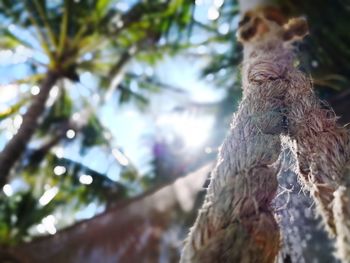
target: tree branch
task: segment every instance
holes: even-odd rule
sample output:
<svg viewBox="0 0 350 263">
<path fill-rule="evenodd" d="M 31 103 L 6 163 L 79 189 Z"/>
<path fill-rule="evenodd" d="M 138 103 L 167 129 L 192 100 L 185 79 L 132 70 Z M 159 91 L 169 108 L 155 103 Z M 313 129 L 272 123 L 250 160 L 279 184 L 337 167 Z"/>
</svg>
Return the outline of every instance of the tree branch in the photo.
<svg viewBox="0 0 350 263">
<path fill-rule="evenodd" d="M 27 111 L 23 116 L 23 121 L 16 134 L 12 137 L 3 150 L 0 154 L 0 187 L 2 188 L 6 182 L 11 169 L 14 165 L 19 159 L 25 150 L 28 144 L 38 125 L 39 118 L 43 113 L 45 109 L 45 105 L 49 95 L 50 91 L 58 79 L 59 77 L 57 73 L 49 71 L 40 86 L 40 93 L 33 98 L 33 102 L 29 107 Z"/>
<path fill-rule="evenodd" d="M 83 221 L 61 231 L 52 236 L 43 237 L 36 240 L 7 249 L 6 253 L 16 257 L 19 262 L 36 263 L 59 263 L 64 262 L 69 263 L 84 262 L 91 263 L 96 262 L 96 252 L 101 254 L 98 259 L 106 263 L 121 262 L 139 262 L 140 258 L 147 262 L 155 262 L 158 257 L 159 247 L 162 241 L 160 232 L 164 231 L 174 222 L 174 218 L 182 215 L 181 211 L 191 211 L 198 192 L 202 191 L 203 185 L 212 166 L 211 164 L 207 164 L 196 171 L 170 184 L 157 187 L 138 197 L 120 202 L 105 212 L 91 219 Z M 180 193 L 189 198 L 179 199 Z M 139 238 L 140 236 L 144 236 L 144 243 Z"/>
</svg>

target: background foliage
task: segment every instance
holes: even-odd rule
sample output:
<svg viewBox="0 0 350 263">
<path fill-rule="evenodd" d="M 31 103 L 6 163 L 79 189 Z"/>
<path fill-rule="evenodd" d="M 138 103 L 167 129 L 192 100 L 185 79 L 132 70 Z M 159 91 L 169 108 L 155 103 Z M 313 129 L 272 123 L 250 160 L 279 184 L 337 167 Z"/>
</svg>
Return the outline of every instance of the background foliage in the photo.
<svg viewBox="0 0 350 263">
<path fill-rule="evenodd" d="M 239 19 L 239 6 L 236 0 L 192 1 L 188 0 L 144 1 L 90 0 L 82 1 L 60 0 L 51 1 L 39 0 L 12 1 L 4 0 L 0 2 L 0 41 L 1 55 L 11 54 L 12 59 L 16 59 L 16 54 L 20 54 L 15 69 L 11 62 L 3 61 L 0 70 L 5 75 L 7 69 L 14 72 L 7 77 L 2 77 L 1 92 L 16 89 L 16 96 L 0 108 L 1 148 L 20 127 L 21 115 L 31 104 L 48 72 L 57 71 L 60 75 L 51 92 L 34 135 L 15 167 L 0 196 L 0 242 L 8 246 L 30 240 L 35 236 L 50 233 L 81 220 L 80 215 L 85 211 L 84 219 L 90 217 L 123 201 L 170 182 L 215 158 L 216 150 L 225 135 L 231 115 L 240 98 L 240 74 L 241 48 L 235 37 Z M 350 67 L 349 3 L 340 0 L 304 1 L 275 1 L 287 15 L 306 15 L 310 25 L 310 35 L 298 48 L 301 52 L 298 66 L 313 76 L 316 91 L 333 106 L 344 122 L 350 119 L 349 113 L 345 106 L 349 97 Z M 173 100 L 178 102 L 169 110 L 171 116 L 186 116 L 195 111 L 195 118 L 212 117 L 214 130 L 200 132 L 209 134 L 204 143 L 193 149 L 187 148 L 186 137 L 192 139 L 190 130 L 186 130 L 184 137 L 176 132 L 175 119 L 168 120 L 166 129 L 156 131 L 144 138 L 148 149 L 143 167 L 136 166 L 121 146 L 112 129 L 131 130 L 127 117 L 119 122 L 110 117 L 107 126 L 101 114 L 112 108 L 122 111 L 124 107 L 130 107 L 144 118 L 159 119 L 160 111 L 159 101 L 172 106 Z M 182 67 L 183 59 L 201 70 L 200 79 L 215 89 L 219 99 L 208 102 L 194 99 L 188 94 L 194 88 L 184 75 L 177 75 L 178 82 L 165 81 L 155 70 L 165 64 L 169 58 L 176 67 Z M 93 168 L 91 164 L 95 159 L 101 164 Z M 180 127 L 192 123 L 191 118 Z M 48 222 L 53 218 L 53 227 Z"/>
</svg>

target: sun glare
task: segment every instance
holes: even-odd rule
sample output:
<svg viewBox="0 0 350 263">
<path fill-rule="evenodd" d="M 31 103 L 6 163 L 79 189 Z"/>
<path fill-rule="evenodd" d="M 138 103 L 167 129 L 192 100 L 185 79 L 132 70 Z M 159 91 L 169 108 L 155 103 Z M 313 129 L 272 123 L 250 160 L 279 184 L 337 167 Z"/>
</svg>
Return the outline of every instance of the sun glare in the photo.
<svg viewBox="0 0 350 263">
<path fill-rule="evenodd" d="M 41 206 L 46 206 L 57 194 L 59 189 L 57 188 L 59 187 L 54 187 L 48 190 L 40 197 L 39 202 Z"/>
<path fill-rule="evenodd" d="M 213 118 L 205 116 L 197 116 L 189 114 L 183 114 L 173 113 L 175 114 L 164 115 L 159 118 L 157 122 L 158 126 L 166 131 L 172 131 L 176 135 L 180 136 L 184 143 L 186 147 L 194 149 L 200 147 L 205 143 L 207 139 L 213 124 Z"/>
</svg>

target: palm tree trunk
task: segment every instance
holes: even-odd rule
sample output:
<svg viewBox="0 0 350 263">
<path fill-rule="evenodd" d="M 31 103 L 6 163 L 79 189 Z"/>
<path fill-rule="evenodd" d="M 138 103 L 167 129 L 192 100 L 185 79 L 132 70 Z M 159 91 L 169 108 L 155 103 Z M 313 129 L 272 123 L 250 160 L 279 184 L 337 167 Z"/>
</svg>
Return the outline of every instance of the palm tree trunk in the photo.
<svg viewBox="0 0 350 263">
<path fill-rule="evenodd" d="M 50 91 L 56 82 L 58 78 L 57 73 L 49 71 L 40 86 L 40 93 L 33 98 L 33 102 L 29 107 L 27 111 L 23 116 L 23 120 L 21 125 L 17 133 L 12 137 L 3 150 L 0 154 L 0 187 L 7 183 L 6 182 L 11 169 L 14 165 L 19 159 L 25 150 L 27 145 L 28 144 L 38 125 L 38 121 L 40 117 L 43 113 L 45 109 L 45 105 L 49 95 Z"/>
</svg>

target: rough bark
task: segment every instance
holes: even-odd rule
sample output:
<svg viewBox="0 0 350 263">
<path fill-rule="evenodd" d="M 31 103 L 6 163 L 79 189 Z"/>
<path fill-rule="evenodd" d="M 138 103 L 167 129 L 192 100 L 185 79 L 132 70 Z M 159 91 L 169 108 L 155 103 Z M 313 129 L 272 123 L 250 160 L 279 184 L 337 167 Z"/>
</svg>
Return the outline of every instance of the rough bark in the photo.
<svg viewBox="0 0 350 263">
<path fill-rule="evenodd" d="M 32 103 L 29 107 L 27 111 L 23 116 L 23 121 L 17 132 L 10 140 L 0 154 L 0 187 L 2 187 L 6 182 L 11 169 L 14 165 L 19 159 L 25 150 L 27 145 L 29 142 L 37 127 L 40 116 L 42 115 L 45 108 L 45 105 L 49 95 L 50 91 L 54 85 L 58 78 L 58 76 L 56 73 L 49 71 L 40 86 L 40 93 L 34 97 Z"/>
</svg>

